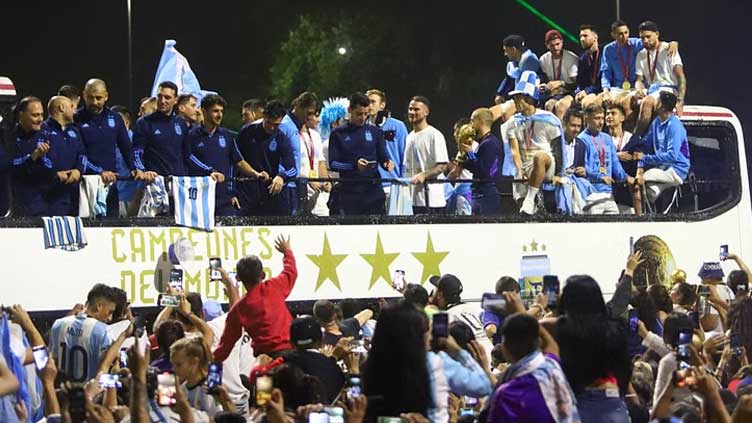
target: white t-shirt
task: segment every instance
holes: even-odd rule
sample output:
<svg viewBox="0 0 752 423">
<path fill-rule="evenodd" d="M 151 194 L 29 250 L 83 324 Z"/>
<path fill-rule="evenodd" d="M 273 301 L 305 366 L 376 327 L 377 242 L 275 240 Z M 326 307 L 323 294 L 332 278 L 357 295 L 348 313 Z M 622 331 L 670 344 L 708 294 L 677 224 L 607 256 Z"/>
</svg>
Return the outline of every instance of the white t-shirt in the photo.
<svg viewBox="0 0 752 423">
<path fill-rule="evenodd" d="M 238 408 L 238 412 L 243 413 L 248 410 L 248 401 L 250 393 L 242 384 L 240 375 L 249 375 L 255 360 L 251 346 L 250 337 L 244 330 L 242 335 L 237 341 L 227 358 L 223 363 L 223 368 L 222 383 L 227 390 L 230 397 Z M 211 329 L 214 335 L 212 350 L 216 349 L 226 324 L 227 314 L 225 313 L 207 323 Z"/>
<path fill-rule="evenodd" d="M 300 177 L 308 177 L 310 172 L 312 169 L 318 177 L 318 163 L 325 160 L 323 152 L 323 144 L 320 134 L 315 130 L 304 127 L 300 132 L 300 139 L 301 143 L 300 148 L 301 163 L 300 170 Z M 313 162 L 313 169 L 311 166 L 311 162 Z"/>
<path fill-rule="evenodd" d="M 679 82 L 674 72 L 675 65 L 683 66 L 681 58 L 678 52 L 672 56 L 668 56 L 669 43 L 665 42 L 661 42 L 658 51 L 657 63 L 655 63 L 655 51 L 649 53 L 646 49 L 642 49 L 638 54 L 636 60 L 636 74 L 639 78 L 641 75 L 647 88 L 652 84 L 678 86 Z M 655 74 L 651 80 L 651 71 L 653 66 L 655 66 Z M 650 67 L 648 67 L 648 54 L 650 54 Z"/>
<path fill-rule="evenodd" d="M 445 139 L 442 133 L 430 125 L 419 132 L 413 131 L 407 136 L 404 160 L 404 164 L 406 171 L 405 176 L 412 177 L 433 167 L 437 164 L 449 162 Z M 429 206 L 433 208 L 446 206 L 443 183 L 428 184 L 429 198 Z M 426 207 L 424 185 L 411 185 L 413 201 L 413 206 Z M 444 175 L 439 175 L 437 179 L 443 179 Z"/>
<path fill-rule="evenodd" d="M 565 169 L 569 169 L 569 168 L 573 167 L 575 156 L 575 151 L 576 139 L 573 138 L 571 142 L 565 142 L 566 155 L 565 158 L 566 158 Z"/>
<path fill-rule="evenodd" d="M 448 314 L 450 324 L 455 321 L 460 321 L 468 325 L 472 330 L 476 340 L 484 348 L 490 360 L 493 345 L 486 333 L 480 318 L 482 310 L 478 304 L 465 303 L 461 303 L 450 307 L 446 310 Z"/>
<path fill-rule="evenodd" d="M 620 137 L 610 136 L 614 144 L 616 151 L 619 152 L 629 143 L 633 134 L 628 131 L 622 131 L 622 136 Z"/>
<path fill-rule="evenodd" d="M 507 139 L 511 140 L 513 138 L 517 140 L 519 146 L 521 158 L 524 164 L 532 160 L 535 154 L 540 151 L 551 153 L 551 146 L 550 142 L 554 139 L 562 135 L 558 127 L 548 123 L 539 121 L 527 120 L 521 124 L 516 121 L 509 125 L 507 132 Z M 541 110 L 536 110 L 535 115 L 550 113 Z"/>
<path fill-rule="evenodd" d="M 540 58 L 540 64 L 541 68 L 550 81 L 559 80 L 564 81 L 565 84 L 572 84 L 576 82 L 579 58 L 576 54 L 568 50 L 562 50 L 562 59 L 554 59 L 552 54 L 550 51 L 543 54 Z M 561 70 L 559 73 L 559 65 Z M 559 74 L 557 79 L 557 74 Z"/>
</svg>

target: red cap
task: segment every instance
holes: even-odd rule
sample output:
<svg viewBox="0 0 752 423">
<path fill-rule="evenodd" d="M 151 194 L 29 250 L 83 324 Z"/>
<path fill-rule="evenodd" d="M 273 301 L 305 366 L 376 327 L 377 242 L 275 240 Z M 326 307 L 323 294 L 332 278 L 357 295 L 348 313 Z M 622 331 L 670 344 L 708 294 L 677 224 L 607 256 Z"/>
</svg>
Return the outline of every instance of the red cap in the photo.
<svg viewBox="0 0 752 423">
<path fill-rule="evenodd" d="M 547 43 L 553 40 L 558 38 L 563 40 L 563 36 L 562 35 L 558 30 L 552 29 L 548 31 L 547 31 L 545 35 L 545 43 Z"/>
<path fill-rule="evenodd" d="M 156 338 L 157 337 L 153 334 L 148 337 L 150 345 L 150 349 L 153 351 L 158 350 L 159 348 Z"/>
</svg>

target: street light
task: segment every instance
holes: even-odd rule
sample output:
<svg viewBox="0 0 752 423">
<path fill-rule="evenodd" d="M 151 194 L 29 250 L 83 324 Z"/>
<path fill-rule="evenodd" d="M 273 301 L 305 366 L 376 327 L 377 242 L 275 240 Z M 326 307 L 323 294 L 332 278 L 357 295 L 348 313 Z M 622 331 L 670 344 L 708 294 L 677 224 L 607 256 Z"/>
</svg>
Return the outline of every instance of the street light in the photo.
<svg viewBox="0 0 752 423">
<path fill-rule="evenodd" d="M 127 42 L 128 53 L 128 107 L 131 108 L 134 106 L 133 97 L 133 74 L 132 51 L 132 25 L 131 4 L 131 0 L 126 0 L 127 10 L 127 31 L 128 43 Z"/>
<path fill-rule="evenodd" d="M 346 55 L 347 53 L 347 49 L 344 47 L 339 47 L 338 50 L 337 50 L 340 55 Z"/>
</svg>

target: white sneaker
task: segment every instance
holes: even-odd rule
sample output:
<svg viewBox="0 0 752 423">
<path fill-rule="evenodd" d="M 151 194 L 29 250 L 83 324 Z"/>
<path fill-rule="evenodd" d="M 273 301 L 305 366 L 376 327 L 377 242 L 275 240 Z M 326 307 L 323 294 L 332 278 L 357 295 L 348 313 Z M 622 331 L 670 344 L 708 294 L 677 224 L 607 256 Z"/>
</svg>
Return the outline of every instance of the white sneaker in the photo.
<svg viewBox="0 0 752 423">
<path fill-rule="evenodd" d="M 527 199 L 525 199 L 522 204 L 520 211 L 521 214 L 533 215 L 536 213 L 536 209 L 535 202 Z"/>
</svg>

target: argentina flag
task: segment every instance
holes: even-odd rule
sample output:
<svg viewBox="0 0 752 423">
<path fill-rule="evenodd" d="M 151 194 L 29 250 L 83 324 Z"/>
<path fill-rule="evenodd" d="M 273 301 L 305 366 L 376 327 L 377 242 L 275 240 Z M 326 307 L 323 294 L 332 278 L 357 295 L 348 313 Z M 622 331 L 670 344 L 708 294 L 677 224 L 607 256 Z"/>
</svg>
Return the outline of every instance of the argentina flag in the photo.
<svg viewBox="0 0 752 423">
<path fill-rule="evenodd" d="M 201 177 L 196 176 L 194 177 L 172 177 L 172 189 L 175 218 L 176 225 L 213 232 L 214 224 L 215 200 L 216 181 L 207 176 Z"/>
<path fill-rule="evenodd" d="M 80 217 L 64 216 L 55 216 L 53 217 L 42 217 L 43 222 L 44 242 L 45 249 L 55 248 L 67 251 L 77 251 L 83 248 L 88 244 L 83 229 L 83 224 Z"/>
<path fill-rule="evenodd" d="M 177 85 L 179 94 L 191 94 L 195 96 L 199 105 L 202 98 L 208 94 L 217 94 L 212 91 L 205 91 L 201 89 L 199 82 L 194 72 L 191 68 L 186 57 L 184 56 L 175 48 L 176 40 L 166 40 L 154 80 L 152 92 L 152 97 L 157 95 L 159 82 L 168 81 L 174 82 Z"/>
</svg>

